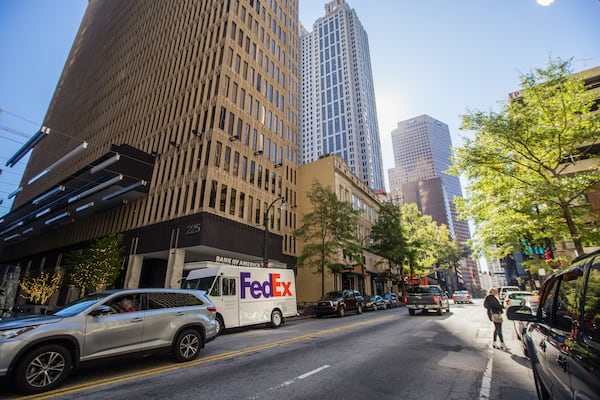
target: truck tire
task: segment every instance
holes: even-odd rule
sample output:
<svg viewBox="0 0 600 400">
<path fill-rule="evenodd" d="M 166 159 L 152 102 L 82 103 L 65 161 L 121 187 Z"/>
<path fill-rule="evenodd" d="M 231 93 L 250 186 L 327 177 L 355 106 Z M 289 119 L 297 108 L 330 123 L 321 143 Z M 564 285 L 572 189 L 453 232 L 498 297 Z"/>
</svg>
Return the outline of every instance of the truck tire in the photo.
<svg viewBox="0 0 600 400">
<path fill-rule="evenodd" d="M 224 322 L 222 316 L 218 314 L 215 319 L 216 325 L 216 330 L 217 330 L 216 334 L 217 336 L 221 335 L 221 334 L 225 328 Z"/>
<path fill-rule="evenodd" d="M 39 347 L 34 349 L 21 360 L 18 365 L 14 377 L 16 387 L 22 392 L 28 394 L 34 394 L 50 390 L 61 384 L 71 372 L 72 360 L 71 355 L 65 347 L 51 344 Z"/>
<path fill-rule="evenodd" d="M 281 311 L 277 310 L 273 310 L 271 315 L 271 319 L 270 326 L 275 329 L 279 327 L 283 324 L 283 317 Z"/>
<path fill-rule="evenodd" d="M 337 314 L 340 318 L 345 316 L 345 307 L 343 306 L 341 306 L 338 310 Z"/>
<path fill-rule="evenodd" d="M 363 313 L 363 309 L 362 304 L 358 304 L 357 310 L 357 314 L 359 314 L 359 315 Z"/>
<path fill-rule="evenodd" d="M 409 315 L 414 316 L 415 314 L 415 310 L 413 309 L 408 309 L 409 313 Z"/>
<path fill-rule="evenodd" d="M 443 315 L 443 311 L 444 311 L 442 306 L 439 306 L 441 307 L 437 310 L 437 314 L 439 315 Z"/>
</svg>

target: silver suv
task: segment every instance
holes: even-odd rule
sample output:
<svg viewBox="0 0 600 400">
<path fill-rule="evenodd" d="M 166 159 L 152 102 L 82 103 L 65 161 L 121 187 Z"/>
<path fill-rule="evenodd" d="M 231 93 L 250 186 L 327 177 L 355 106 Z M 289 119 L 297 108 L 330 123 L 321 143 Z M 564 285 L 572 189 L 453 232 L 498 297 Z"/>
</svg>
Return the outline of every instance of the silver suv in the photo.
<svg viewBox="0 0 600 400">
<path fill-rule="evenodd" d="M 205 343 L 215 338 L 217 333 L 215 319 L 216 309 L 203 291 L 175 289 L 128 289 L 93 293 L 70 304 L 50 315 L 12 319 L 0 321 L 0 377 L 9 376 L 18 389 L 24 393 L 33 394 L 53 389 L 62 383 L 72 370 L 81 363 L 102 358 L 141 352 L 145 353 L 170 350 L 178 362 L 194 360 Z"/>
</svg>

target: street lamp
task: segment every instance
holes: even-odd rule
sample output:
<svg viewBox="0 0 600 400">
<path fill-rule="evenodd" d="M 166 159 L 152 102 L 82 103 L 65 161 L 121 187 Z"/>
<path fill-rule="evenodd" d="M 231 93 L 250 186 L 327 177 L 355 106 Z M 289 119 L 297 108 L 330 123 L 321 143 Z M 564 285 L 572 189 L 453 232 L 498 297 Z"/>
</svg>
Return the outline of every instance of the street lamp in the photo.
<svg viewBox="0 0 600 400">
<path fill-rule="evenodd" d="M 281 205 L 279 209 L 284 210 L 286 206 L 286 199 L 280 196 L 271 203 L 266 210 L 264 214 L 264 242 L 263 263 L 263 267 L 268 269 L 268 236 L 269 232 L 268 227 L 268 223 L 269 217 L 268 219 L 269 212 L 277 202 L 281 200 Z"/>
</svg>

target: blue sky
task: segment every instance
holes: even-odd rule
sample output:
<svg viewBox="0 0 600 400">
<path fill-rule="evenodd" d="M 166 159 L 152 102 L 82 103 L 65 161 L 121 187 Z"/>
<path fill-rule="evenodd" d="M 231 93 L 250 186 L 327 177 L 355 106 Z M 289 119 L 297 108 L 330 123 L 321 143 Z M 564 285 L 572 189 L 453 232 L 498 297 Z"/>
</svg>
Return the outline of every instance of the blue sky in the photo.
<svg viewBox="0 0 600 400">
<path fill-rule="evenodd" d="M 390 134 L 399 121 L 426 113 L 449 125 L 455 146 L 469 133 L 459 131 L 460 118 L 468 109 L 493 110 L 506 100 L 507 94 L 519 88 L 519 73 L 546 66 L 550 57 L 572 59 L 575 72 L 600 65 L 600 0 L 557 0 L 550 7 L 543 7 L 531 0 L 346 0 L 355 9 L 369 37 L 380 133 L 385 171 L 394 166 Z M 24 134 L 32 134 L 39 130 L 87 5 L 87 0 L 1 0 L 0 8 L 0 109 L 0 159 L 2 171 L 0 178 L 0 216 L 9 211 L 6 196 L 17 188 L 25 160 L 11 169 L 3 166 L 7 160 L 26 140 Z M 324 15 L 324 0 L 300 0 L 300 20 L 309 31 L 316 19 Z"/>
</svg>

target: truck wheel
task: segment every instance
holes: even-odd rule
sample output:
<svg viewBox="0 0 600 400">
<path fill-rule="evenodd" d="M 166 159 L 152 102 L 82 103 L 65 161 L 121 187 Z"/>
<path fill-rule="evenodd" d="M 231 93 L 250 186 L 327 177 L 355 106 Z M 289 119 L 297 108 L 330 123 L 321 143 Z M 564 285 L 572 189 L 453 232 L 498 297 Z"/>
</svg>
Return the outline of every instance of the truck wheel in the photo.
<svg viewBox="0 0 600 400">
<path fill-rule="evenodd" d="M 278 310 L 273 310 L 271 316 L 271 322 L 270 324 L 272 328 L 277 328 L 281 326 L 283 322 L 283 320 L 282 313 Z"/>
<path fill-rule="evenodd" d="M 315 313 L 315 317 L 318 318 L 322 318 L 322 314 L 319 313 Z"/>
<path fill-rule="evenodd" d="M 415 311 L 416 310 L 412 309 L 407 310 L 409 311 L 409 315 L 413 316 L 415 315 Z"/>
<path fill-rule="evenodd" d="M 337 312 L 338 317 L 344 317 L 345 315 L 345 308 L 346 307 L 342 306 L 338 309 L 338 314 Z"/>
<path fill-rule="evenodd" d="M 441 307 L 437 310 L 437 314 L 439 315 L 443 315 L 443 308 L 440 306 Z"/>
<path fill-rule="evenodd" d="M 224 324 L 224 322 L 221 315 L 217 315 L 215 319 L 216 324 L 216 328 L 217 332 L 216 333 L 218 337 L 223 331 L 225 327 Z"/>
<path fill-rule="evenodd" d="M 34 394 L 50 390 L 61 384 L 71 372 L 72 361 L 70 353 L 65 347 L 58 345 L 46 345 L 33 350 L 23 358 L 17 367 L 15 375 L 15 383 L 17 388 L 22 392 L 28 394 Z"/>
<path fill-rule="evenodd" d="M 357 314 L 362 314 L 363 312 L 363 308 L 361 304 L 359 304 L 357 308 Z"/>
<path fill-rule="evenodd" d="M 185 362 L 190 361 L 196 358 L 203 344 L 203 338 L 195 329 L 187 329 L 178 335 L 177 339 L 173 344 L 173 351 L 175 359 L 180 362 Z"/>
</svg>

